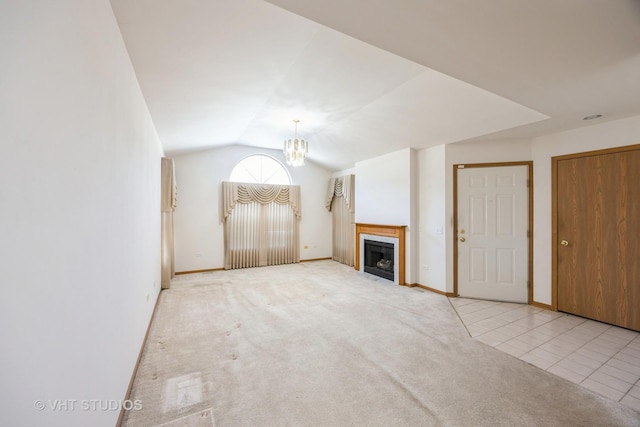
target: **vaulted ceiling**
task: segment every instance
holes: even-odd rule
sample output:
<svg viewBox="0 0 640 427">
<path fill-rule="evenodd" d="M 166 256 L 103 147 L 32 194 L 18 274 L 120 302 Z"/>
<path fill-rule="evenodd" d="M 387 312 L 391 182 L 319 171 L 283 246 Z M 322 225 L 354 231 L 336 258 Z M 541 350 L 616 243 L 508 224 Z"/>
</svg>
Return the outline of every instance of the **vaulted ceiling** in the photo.
<svg viewBox="0 0 640 427">
<path fill-rule="evenodd" d="M 423 148 L 441 144 L 488 139 L 526 138 L 640 114 L 640 2 L 636 0 L 395 0 L 270 0 L 110 0 L 163 147 L 168 155 L 232 144 L 281 149 L 284 140 L 293 137 L 294 119 L 300 119 L 298 135 L 310 142 L 309 159 L 335 171 L 351 167 L 355 162 L 408 147 Z M 581 118 L 598 113 L 604 117 L 588 123 Z"/>
</svg>

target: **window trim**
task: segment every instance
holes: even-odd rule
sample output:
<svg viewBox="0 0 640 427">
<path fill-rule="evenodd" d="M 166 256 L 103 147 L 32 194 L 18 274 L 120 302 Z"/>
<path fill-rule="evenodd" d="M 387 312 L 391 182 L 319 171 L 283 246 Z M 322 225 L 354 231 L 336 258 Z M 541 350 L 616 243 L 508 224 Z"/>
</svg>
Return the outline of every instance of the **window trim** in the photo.
<svg viewBox="0 0 640 427">
<path fill-rule="evenodd" d="M 292 179 L 291 175 L 289 171 L 283 163 L 276 158 L 268 154 L 262 153 L 254 153 L 256 154 L 251 154 L 244 157 L 235 164 L 231 170 L 229 177 L 229 181 L 234 182 L 247 182 L 245 181 L 236 181 L 232 179 L 235 170 L 246 160 L 252 157 L 268 158 L 278 164 L 285 173 L 288 180 L 288 183 L 276 184 L 273 185 L 292 185 Z M 249 183 L 267 184 L 263 182 L 258 182 L 252 181 Z M 262 179 L 262 173 L 260 173 Z M 245 169 L 249 170 L 248 168 Z"/>
</svg>

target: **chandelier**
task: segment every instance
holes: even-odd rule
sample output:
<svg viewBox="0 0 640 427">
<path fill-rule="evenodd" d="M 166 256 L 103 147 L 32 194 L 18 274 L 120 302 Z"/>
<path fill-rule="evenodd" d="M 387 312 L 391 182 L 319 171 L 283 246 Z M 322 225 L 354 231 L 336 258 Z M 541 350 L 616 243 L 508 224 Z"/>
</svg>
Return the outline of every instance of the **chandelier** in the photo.
<svg viewBox="0 0 640 427">
<path fill-rule="evenodd" d="M 297 126 L 300 120 L 293 120 L 295 124 L 295 138 L 293 139 L 285 140 L 284 145 L 284 149 L 283 151 L 286 156 L 286 160 L 287 164 L 296 167 L 301 166 L 305 164 L 305 158 L 308 152 L 308 145 L 307 141 L 303 140 L 298 140 L 297 135 Z"/>
</svg>

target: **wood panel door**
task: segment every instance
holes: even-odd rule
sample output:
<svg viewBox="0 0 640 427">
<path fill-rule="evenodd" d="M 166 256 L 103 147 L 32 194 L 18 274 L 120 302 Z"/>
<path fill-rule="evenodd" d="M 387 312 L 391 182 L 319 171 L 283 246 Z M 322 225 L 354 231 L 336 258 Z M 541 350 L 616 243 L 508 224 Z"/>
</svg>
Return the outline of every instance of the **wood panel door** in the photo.
<svg viewBox="0 0 640 427">
<path fill-rule="evenodd" d="M 556 235 L 555 242 L 556 262 L 557 304 L 558 310 L 635 330 L 640 330 L 640 148 L 630 151 L 585 153 L 574 158 L 554 158 L 557 194 L 556 205 Z"/>
</svg>

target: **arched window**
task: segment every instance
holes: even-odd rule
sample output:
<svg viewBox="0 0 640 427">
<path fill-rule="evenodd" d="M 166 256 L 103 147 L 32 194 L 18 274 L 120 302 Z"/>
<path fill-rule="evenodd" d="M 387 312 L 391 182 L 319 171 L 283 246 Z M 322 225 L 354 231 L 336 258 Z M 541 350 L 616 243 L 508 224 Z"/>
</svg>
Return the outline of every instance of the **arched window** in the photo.
<svg viewBox="0 0 640 427">
<path fill-rule="evenodd" d="M 230 181 L 236 182 L 268 184 L 291 185 L 291 179 L 287 170 L 280 162 L 269 156 L 261 154 L 257 154 L 245 158 L 238 163 L 233 169 L 230 176 Z"/>
</svg>

